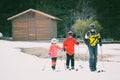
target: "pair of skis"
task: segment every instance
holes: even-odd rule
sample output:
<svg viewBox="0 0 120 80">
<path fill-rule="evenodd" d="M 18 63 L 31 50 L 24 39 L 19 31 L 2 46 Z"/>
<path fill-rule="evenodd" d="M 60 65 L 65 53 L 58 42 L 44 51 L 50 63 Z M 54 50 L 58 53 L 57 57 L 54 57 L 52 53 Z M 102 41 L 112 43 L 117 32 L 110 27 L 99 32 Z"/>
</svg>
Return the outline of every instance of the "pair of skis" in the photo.
<svg viewBox="0 0 120 80">
<path fill-rule="evenodd" d="M 76 69 L 69 68 L 64 70 L 67 71 L 67 70 L 70 71 L 79 71 L 79 69 L 77 67 Z"/>
<path fill-rule="evenodd" d="M 98 70 L 97 73 L 105 72 L 105 70 Z"/>
<path fill-rule="evenodd" d="M 79 69 L 77 68 L 74 69 L 70 68 L 65 68 L 65 71 L 79 71 Z M 101 70 L 94 71 L 92 72 L 102 73 L 107 71 L 101 69 Z M 52 71 L 58 72 L 61 72 L 63 70 L 59 69 L 56 69 Z M 81 65 L 79 65 L 80 69 L 83 69 L 83 66 Z M 45 67 L 41 70 L 44 71 L 45 71 Z"/>
<path fill-rule="evenodd" d="M 70 69 L 65 69 L 65 71 L 79 71 L 79 69 L 78 68 L 74 69 L 68 68 Z M 92 72 L 95 72 L 100 73 L 107 72 L 104 70 L 99 70 L 95 71 Z M 63 70 L 58 70 L 60 69 L 56 70 L 58 69 L 52 71 L 61 72 Z"/>
</svg>

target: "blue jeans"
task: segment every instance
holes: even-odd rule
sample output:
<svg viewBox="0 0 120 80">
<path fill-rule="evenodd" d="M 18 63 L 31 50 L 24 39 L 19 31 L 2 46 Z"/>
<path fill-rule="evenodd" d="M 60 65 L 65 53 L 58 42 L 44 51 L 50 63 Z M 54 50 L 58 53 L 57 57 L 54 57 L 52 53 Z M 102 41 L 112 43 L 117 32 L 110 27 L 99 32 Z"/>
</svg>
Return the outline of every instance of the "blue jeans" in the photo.
<svg viewBox="0 0 120 80">
<path fill-rule="evenodd" d="M 93 70 L 91 71 L 96 70 L 97 58 L 97 53 L 98 55 L 97 50 L 97 45 L 95 46 L 89 46 L 89 56 L 90 54 L 89 62 L 89 66 L 90 70 Z"/>
</svg>

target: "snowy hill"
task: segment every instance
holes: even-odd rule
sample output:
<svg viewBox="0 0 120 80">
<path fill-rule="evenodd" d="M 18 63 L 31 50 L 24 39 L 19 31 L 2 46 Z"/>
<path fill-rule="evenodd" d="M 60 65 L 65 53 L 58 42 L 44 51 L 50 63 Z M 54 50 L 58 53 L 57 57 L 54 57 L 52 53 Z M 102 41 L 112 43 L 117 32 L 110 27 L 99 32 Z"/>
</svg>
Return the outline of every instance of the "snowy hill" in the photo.
<svg viewBox="0 0 120 80">
<path fill-rule="evenodd" d="M 56 71 L 52 71 L 50 65 L 51 65 L 51 61 L 49 58 L 43 59 L 45 58 L 39 58 L 35 56 L 27 54 L 22 53 L 18 47 L 26 47 L 24 48 L 33 47 L 40 47 L 49 48 L 47 47 L 51 44 L 48 42 L 39 42 L 15 41 L 8 41 L 0 40 L 0 80 L 120 80 L 120 76 L 119 75 L 120 71 L 119 66 L 120 68 L 120 44 L 104 44 L 103 47 L 103 53 L 106 54 L 112 54 L 117 55 L 117 56 L 109 58 L 110 61 L 111 59 L 111 62 L 98 62 L 98 66 L 97 64 L 98 69 L 102 70 L 102 69 L 106 71 L 104 72 L 99 73 L 95 72 L 90 72 L 88 66 L 88 61 L 84 62 L 85 61 L 77 61 L 75 62 L 76 68 L 80 69 L 77 71 L 66 71 L 65 68 L 65 60 L 58 60 L 57 63 L 57 68 L 58 72 Z M 86 51 L 86 49 L 85 45 L 81 45 L 80 49 L 79 51 L 81 52 Z M 82 67 L 84 68 L 80 68 L 79 64 L 80 65 L 84 66 Z M 61 43 L 58 45 L 62 45 Z M 76 54 L 77 52 L 78 50 L 76 50 Z M 44 70 L 44 71 L 41 70 L 45 69 Z"/>
</svg>

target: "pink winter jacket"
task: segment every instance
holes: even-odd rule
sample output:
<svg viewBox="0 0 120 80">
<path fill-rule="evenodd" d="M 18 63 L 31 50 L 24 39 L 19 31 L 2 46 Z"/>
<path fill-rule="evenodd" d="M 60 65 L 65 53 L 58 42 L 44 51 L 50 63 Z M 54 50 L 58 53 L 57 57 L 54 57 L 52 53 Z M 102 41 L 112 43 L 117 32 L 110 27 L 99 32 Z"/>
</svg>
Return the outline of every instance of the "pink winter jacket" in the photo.
<svg viewBox="0 0 120 80">
<path fill-rule="evenodd" d="M 49 48 L 49 53 L 51 58 L 56 58 L 58 53 L 57 54 L 58 51 L 56 50 L 62 50 L 62 48 L 57 45 L 53 46 L 55 45 L 51 45 Z"/>
</svg>

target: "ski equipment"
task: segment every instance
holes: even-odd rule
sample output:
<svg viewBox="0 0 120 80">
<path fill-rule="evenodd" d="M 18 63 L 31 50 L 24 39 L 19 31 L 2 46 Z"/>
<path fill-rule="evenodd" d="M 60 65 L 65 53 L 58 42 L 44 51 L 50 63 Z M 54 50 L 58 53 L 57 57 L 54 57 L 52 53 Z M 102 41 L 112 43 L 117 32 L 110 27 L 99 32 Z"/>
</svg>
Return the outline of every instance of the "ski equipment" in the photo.
<svg viewBox="0 0 120 80">
<path fill-rule="evenodd" d="M 104 69 L 104 64 L 102 51 L 102 47 L 100 47 L 101 51 L 101 56 L 102 66 Z M 101 69 L 102 70 L 98 70 L 97 73 L 103 72 L 107 72 L 105 70 Z"/>
</svg>

